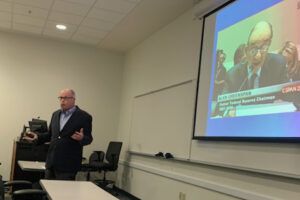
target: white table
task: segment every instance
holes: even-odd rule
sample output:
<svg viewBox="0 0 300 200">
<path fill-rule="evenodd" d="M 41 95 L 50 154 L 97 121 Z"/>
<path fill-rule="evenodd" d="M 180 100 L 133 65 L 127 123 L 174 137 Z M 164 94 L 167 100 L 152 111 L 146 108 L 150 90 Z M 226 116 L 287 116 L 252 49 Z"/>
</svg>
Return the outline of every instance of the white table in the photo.
<svg viewBox="0 0 300 200">
<path fill-rule="evenodd" d="M 42 187 L 47 193 L 50 200 L 118 200 L 117 198 L 112 195 L 91 182 L 83 181 L 71 181 L 49 180 L 40 180 L 40 183 Z"/>
<path fill-rule="evenodd" d="M 45 167 L 45 162 L 32 161 L 28 161 L 18 160 L 18 164 L 23 171 L 35 171 L 44 172 L 46 168 Z"/>
</svg>

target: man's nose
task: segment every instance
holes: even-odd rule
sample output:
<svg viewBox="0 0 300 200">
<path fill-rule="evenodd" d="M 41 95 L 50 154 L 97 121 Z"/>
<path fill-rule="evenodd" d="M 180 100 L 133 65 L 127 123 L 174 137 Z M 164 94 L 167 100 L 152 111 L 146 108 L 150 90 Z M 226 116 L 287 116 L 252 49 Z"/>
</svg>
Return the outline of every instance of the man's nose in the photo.
<svg viewBox="0 0 300 200">
<path fill-rule="evenodd" d="M 255 56 L 256 60 L 257 58 L 261 58 L 262 56 L 262 54 L 260 50 L 258 50 Z"/>
</svg>

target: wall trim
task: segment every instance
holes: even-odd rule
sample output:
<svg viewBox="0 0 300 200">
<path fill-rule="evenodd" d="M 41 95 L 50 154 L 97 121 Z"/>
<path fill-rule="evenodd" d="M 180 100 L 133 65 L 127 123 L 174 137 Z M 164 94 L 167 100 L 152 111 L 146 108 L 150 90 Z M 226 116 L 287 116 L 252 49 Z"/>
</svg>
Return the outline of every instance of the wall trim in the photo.
<svg viewBox="0 0 300 200">
<path fill-rule="evenodd" d="M 118 161 L 122 165 L 126 166 L 146 172 L 150 173 L 171 179 L 196 186 L 211 190 L 231 196 L 249 200 L 280 200 L 280 199 L 265 195 L 257 193 L 252 192 L 245 190 L 229 186 L 214 182 L 201 179 L 189 176 L 188 176 L 178 173 L 147 166 L 143 164 L 135 162 L 130 162 L 122 160 Z"/>
<path fill-rule="evenodd" d="M 258 169 L 246 167 L 236 166 L 226 164 L 210 162 L 197 160 L 182 158 L 181 158 L 176 157 L 171 160 L 176 161 L 177 161 L 181 162 L 197 164 L 212 166 L 225 168 L 238 170 L 245 171 L 253 172 L 262 174 L 271 175 L 288 178 L 299 179 L 300 179 L 300 175 L 289 173 L 278 172 L 274 171 Z M 156 157 L 155 155 L 148 153 L 143 153 L 135 151 L 128 151 L 129 154 L 133 154 L 134 155 L 150 157 L 159 159 L 163 159 L 160 157 Z"/>
<path fill-rule="evenodd" d="M 144 96 L 154 93 L 155 93 L 171 88 L 186 84 L 194 81 L 195 80 L 197 79 L 190 79 L 185 81 L 184 81 L 174 84 L 164 87 L 159 89 L 153 90 L 149 92 L 144 93 L 134 96 L 134 98 L 138 98 Z"/>
</svg>

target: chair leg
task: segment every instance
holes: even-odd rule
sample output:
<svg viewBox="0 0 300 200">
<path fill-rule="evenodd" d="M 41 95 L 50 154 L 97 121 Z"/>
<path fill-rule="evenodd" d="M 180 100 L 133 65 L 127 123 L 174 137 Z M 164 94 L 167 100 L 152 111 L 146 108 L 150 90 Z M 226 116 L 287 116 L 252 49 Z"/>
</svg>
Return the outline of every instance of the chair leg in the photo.
<svg viewBox="0 0 300 200">
<path fill-rule="evenodd" d="M 104 171 L 103 180 L 104 183 L 106 180 L 106 171 Z"/>
<path fill-rule="evenodd" d="M 87 172 L 86 181 L 90 181 L 90 171 Z"/>
</svg>

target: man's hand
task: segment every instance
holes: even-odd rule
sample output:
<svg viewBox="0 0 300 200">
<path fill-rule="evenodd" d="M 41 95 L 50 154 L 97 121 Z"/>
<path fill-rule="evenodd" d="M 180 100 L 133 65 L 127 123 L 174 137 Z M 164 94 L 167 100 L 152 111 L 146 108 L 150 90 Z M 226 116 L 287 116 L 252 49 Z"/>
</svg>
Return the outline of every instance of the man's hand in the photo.
<svg viewBox="0 0 300 200">
<path fill-rule="evenodd" d="M 75 140 L 80 141 L 82 140 L 84 135 L 83 131 L 83 127 L 82 129 L 81 127 L 80 132 L 77 131 L 70 137 Z"/>
<path fill-rule="evenodd" d="M 37 139 L 38 137 L 39 136 L 35 133 L 31 132 L 27 132 L 22 139 L 26 140 L 31 142 Z"/>
</svg>

